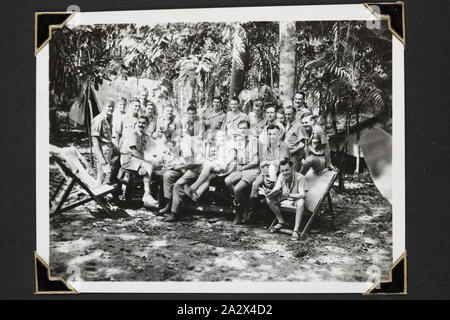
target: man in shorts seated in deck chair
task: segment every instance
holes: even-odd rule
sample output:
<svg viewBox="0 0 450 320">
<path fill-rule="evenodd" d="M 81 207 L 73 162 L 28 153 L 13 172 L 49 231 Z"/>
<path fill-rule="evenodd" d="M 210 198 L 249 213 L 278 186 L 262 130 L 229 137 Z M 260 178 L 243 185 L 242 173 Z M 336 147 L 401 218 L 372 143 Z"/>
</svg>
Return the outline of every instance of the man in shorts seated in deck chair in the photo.
<svg viewBox="0 0 450 320">
<path fill-rule="evenodd" d="M 203 165 L 202 166 L 201 171 L 196 181 L 192 185 L 186 184 L 184 187 L 186 195 L 196 202 L 209 187 L 212 180 L 217 177 L 224 177 L 231 173 L 235 165 L 234 156 L 229 147 L 227 147 L 226 139 L 226 135 L 224 131 L 208 130 L 205 134 L 205 140 L 201 146 L 202 150 L 201 151 Z"/>
<path fill-rule="evenodd" d="M 306 182 L 305 177 L 300 173 L 295 172 L 294 170 L 292 161 L 288 160 L 283 160 L 280 164 L 280 175 L 273 190 L 266 195 L 267 202 L 271 210 L 274 214 L 278 222 L 275 226 L 270 229 L 270 232 L 274 233 L 279 231 L 287 226 L 281 212 L 281 206 L 291 207 L 296 208 L 295 224 L 291 240 L 295 241 L 299 239 L 300 235 L 299 230 L 304 214 L 306 191 L 305 193 Z"/>
<path fill-rule="evenodd" d="M 153 169 L 153 165 L 144 159 L 144 153 L 147 147 L 147 144 L 150 143 L 150 138 L 146 133 L 148 122 L 148 118 L 145 116 L 139 116 L 137 120 L 136 127 L 134 131 L 125 136 L 120 150 L 121 154 L 120 162 L 123 169 L 136 172 L 143 177 L 144 183 L 144 195 L 142 201 L 144 202 L 144 206 L 152 208 L 158 208 L 158 202 L 150 195 L 150 185 Z"/>
</svg>

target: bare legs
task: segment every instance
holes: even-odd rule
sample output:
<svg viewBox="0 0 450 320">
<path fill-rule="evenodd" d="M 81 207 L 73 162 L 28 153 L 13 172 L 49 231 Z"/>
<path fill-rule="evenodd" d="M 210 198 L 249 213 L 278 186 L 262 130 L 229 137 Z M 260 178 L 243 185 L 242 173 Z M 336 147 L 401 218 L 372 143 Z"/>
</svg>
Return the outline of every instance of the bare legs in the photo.
<svg viewBox="0 0 450 320">
<path fill-rule="evenodd" d="M 153 169 L 152 165 L 146 162 L 142 162 L 138 171 L 139 175 L 143 176 L 144 186 L 144 192 L 143 201 L 151 205 L 151 206 L 157 204 L 157 202 L 151 195 L 150 190 L 151 176 L 152 178 Z"/>
</svg>

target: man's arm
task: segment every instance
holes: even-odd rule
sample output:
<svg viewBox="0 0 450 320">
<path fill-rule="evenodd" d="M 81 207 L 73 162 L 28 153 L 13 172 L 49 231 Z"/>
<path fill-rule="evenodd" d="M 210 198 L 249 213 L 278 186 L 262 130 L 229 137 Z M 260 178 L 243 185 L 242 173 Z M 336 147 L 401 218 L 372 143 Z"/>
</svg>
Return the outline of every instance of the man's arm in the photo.
<svg viewBox="0 0 450 320">
<path fill-rule="evenodd" d="M 101 146 L 100 138 L 98 136 L 94 136 L 92 137 L 93 149 L 94 151 L 97 156 L 98 160 L 102 166 L 106 165 L 107 163 L 107 162 L 103 153 Z"/>
<path fill-rule="evenodd" d="M 326 168 L 328 168 L 332 170 L 335 170 L 335 167 L 332 165 L 331 160 L 331 153 L 329 144 L 328 142 L 325 146 L 325 151 L 324 149 L 325 157 L 325 164 Z"/>
</svg>

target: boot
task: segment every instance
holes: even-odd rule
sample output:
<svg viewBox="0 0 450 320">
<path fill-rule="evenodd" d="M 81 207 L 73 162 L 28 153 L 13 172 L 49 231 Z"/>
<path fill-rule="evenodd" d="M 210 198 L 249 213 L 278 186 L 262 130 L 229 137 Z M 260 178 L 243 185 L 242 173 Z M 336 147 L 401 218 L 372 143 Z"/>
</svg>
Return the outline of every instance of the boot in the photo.
<svg viewBox="0 0 450 320">
<path fill-rule="evenodd" d="M 237 225 L 243 223 L 243 207 L 242 203 L 240 204 L 236 204 L 234 200 L 233 203 L 233 210 L 235 214 L 235 218 L 233 222 L 233 223 Z"/>
<path fill-rule="evenodd" d="M 158 216 L 160 216 L 168 214 L 171 212 L 171 206 L 172 206 L 170 201 L 167 200 L 166 203 L 166 205 L 155 214 Z"/>
<path fill-rule="evenodd" d="M 250 201 L 250 207 L 248 211 L 247 215 L 244 216 L 243 223 L 246 224 L 251 224 L 254 222 L 255 222 L 258 209 L 260 203 L 258 198 L 251 198 Z"/>
</svg>

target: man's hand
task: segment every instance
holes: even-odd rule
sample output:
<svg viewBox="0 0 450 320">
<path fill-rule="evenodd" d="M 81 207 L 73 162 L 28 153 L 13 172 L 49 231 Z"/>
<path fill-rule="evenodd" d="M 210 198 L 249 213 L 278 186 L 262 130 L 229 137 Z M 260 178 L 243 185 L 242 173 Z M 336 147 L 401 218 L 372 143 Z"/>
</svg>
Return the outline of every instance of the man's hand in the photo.
<svg viewBox="0 0 450 320">
<path fill-rule="evenodd" d="M 286 199 L 290 199 L 290 193 L 288 192 L 283 192 L 282 195 L 283 198 Z"/>
<path fill-rule="evenodd" d="M 327 169 L 335 171 L 333 170 L 336 170 L 336 167 L 334 167 L 331 163 L 327 165 Z"/>
</svg>

